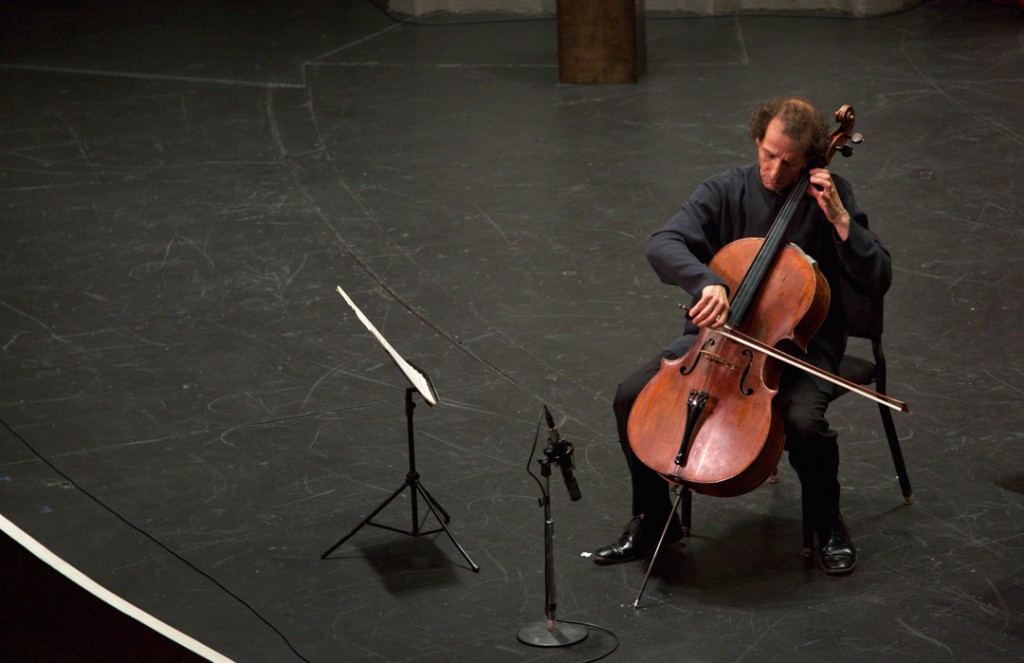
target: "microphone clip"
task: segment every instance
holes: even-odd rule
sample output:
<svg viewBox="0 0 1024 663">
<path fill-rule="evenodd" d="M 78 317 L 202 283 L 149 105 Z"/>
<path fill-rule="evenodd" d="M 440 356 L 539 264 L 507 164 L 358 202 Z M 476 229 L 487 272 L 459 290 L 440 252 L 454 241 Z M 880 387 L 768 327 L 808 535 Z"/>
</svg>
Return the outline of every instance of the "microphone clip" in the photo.
<svg viewBox="0 0 1024 663">
<path fill-rule="evenodd" d="M 554 462 L 559 467 L 571 501 L 578 501 L 582 498 L 574 473 L 575 464 L 573 455 L 574 451 L 573 445 L 568 441 L 562 438 L 545 404 L 543 411 L 549 431 L 549 445 L 544 451 L 547 461 L 541 461 L 544 473 L 550 473 L 549 465 Z"/>
</svg>

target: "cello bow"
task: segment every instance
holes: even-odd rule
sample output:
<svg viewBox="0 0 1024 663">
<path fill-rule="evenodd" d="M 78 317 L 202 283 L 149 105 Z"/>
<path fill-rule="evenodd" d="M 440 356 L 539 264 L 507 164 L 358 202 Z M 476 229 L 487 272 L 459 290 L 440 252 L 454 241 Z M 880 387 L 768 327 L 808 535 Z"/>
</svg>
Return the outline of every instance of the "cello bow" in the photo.
<svg viewBox="0 0 1024 663">
<path fill-rule="evenodd" d="M 730 325 L 726 324 L 714 331 L 738 343 L 818 377 L 875 402 L 901 412 L 909 413 L 909 406 L 904 402 L 876 392 L 819 368 L 809 363 L 764 343 L 739 331 Z"/>
</svg>

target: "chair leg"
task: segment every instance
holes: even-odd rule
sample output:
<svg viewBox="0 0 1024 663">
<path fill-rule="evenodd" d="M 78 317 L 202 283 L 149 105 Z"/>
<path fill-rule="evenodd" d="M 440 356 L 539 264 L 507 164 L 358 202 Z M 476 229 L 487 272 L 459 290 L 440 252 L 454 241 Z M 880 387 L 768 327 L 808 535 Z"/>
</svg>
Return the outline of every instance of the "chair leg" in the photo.
<svg viewBox="0 0 1024 663">
<path fill-rule="evenodd" d="M 895 469 L 905 503 L 910 504 L 914 502 L 913 492 L 906 468 L 894 422 L 891 412 L 886 406 L 878 405 Z"/>
<path fill-rule="evenodd" d="M 814 516 L 812 511 L 813 505 L 806 495 L 801 481 L 801 502 L 802 524 L 802 553 L 805 559 L 812 558 L 814 549 Z"/>
<path fill-rule="evenodd" d="M 803 486 L 801 481 L 801 501 L 802 523 L 802 553 L 805 558 L 813 558 L 814 533 L 812 525 L 813 521 L 813 517 L 809 510 L 808 501 L 804 499 Z M 779 478 L 778 474 L 779 470 L 778 465 L 772 472 L 768 480 L 771 483 L 779 483 Z"/>
</svg>

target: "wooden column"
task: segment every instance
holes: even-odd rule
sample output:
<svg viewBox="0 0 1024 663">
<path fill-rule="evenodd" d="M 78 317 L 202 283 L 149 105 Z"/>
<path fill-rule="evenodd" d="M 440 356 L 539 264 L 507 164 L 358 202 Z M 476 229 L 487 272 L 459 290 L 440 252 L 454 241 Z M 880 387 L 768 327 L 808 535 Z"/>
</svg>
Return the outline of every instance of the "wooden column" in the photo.
<svg viewBox="0 0 1024 663">
<path fill-rule="evenodd" d="M 644 21 L 644 0 L 557 0 L 559 78 L 562 83 L 577 84 L 617 84 L 636 83 L 642 74 L 646 63 L 646 51 Z"/>
</svg>

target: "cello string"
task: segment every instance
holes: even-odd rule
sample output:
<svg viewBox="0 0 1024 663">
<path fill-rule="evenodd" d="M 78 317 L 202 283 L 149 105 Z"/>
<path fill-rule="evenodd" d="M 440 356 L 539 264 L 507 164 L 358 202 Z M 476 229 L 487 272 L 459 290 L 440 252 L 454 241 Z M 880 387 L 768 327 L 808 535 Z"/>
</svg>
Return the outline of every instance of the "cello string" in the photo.
<svg viewBox="0 0 1024 663">
<path fill-rule="evenodd" d="M 732 309 L 728 322 L 735 327 L 739 327 L 753 302 L 768 271 L 783 242 L 795 209 L 802 199 L 810 180 L 809 170 L 805 169 L 795 185 L 790 191 L 782 207 L 776 216 L 761 246 L 744 276 L 731 303 Z"/>
</svg>

